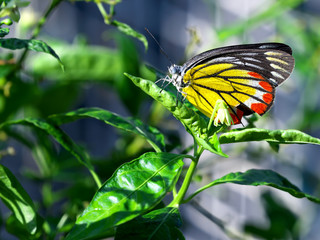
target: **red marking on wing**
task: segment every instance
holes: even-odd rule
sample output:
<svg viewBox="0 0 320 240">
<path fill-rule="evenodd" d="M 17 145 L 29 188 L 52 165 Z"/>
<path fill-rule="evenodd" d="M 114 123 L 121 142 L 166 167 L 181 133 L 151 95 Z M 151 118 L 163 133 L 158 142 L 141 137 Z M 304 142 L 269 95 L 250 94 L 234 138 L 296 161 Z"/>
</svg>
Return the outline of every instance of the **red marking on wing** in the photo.
<svg viewBox="0 0 320 240">
<path fill-rule="evenodd" d="M 252 102 L 251 107 L 252 110 L 260 115 L 264 114 L 265 113 L 267 109 L 267 105 L 262 103 L 253 103 Z"/>
<path fill-rule="evenodd" d="M 234 123 L 234 125 L 242 123 L 241 122 L 241 120 L 243 116 L 243 111 L 242 111 L 238 109 L 236 109 L 236 112 L 237 116 L 232 112 L 230 112 L 230 116 L 231 116 Z"/>
<path fill-rule="evenodd" d="M 253 72 L 248 72 L 249 75 L 255 78 L 262 79 L 264 79 L 264 77 L 262 77 L 259 73 Z"/>
<path fill-rule="evenodd" d="M 270 104 L 271 103 L 273 99 L 273 95 L 269 93 L 265 93 L 264 95 L 263 93 L 263 99 L 266 103 Z"/>
<path fill-rule="evenodd" d="M 272 92 L 273 88 L 271 84 L 267 82 L 263 81 L 260 81 L 259 84 L 262 88 L 269 92 Z"/>
</svg>

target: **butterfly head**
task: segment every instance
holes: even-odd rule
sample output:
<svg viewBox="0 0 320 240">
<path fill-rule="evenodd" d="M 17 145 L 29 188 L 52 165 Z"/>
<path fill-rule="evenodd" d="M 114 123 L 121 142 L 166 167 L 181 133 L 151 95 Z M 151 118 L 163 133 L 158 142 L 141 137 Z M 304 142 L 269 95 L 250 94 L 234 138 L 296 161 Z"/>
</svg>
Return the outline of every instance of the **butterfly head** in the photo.
<svg viewBox="0 0 320 240">
<path fill-rule="evenodd" d="M 179 92 L 183 91 L 182 90 L 186 85 L 183 81 L 183 66 L 179 66 L 179 65 L 174 64 L 170 66 L 168 70 L 171 76 L 170 80 L 175 87 L 176 87 Z"/>
</svg>

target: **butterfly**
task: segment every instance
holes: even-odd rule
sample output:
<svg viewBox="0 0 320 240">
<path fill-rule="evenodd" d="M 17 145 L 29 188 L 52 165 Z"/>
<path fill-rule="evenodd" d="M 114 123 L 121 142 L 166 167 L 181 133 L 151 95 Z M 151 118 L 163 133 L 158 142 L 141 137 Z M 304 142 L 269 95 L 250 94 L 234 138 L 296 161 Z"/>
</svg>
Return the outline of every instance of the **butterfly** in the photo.
<svg viewBox="0 0 320 240">
<path fill-rule="evenodd" d="M 171 76 L 166 79 L 173 84 L 182 95 L 201 112 L 210 118 L 212 114 L 215 104 L 219 99 L 223 100 L 227 105 L 234 124 L 240 124 L 242 117 L 255 113 L 262 115 L 266 113 L 273 104 L 275 96 L 275 88 L 289 77 L 294 67 L 294 61 L 291 48 L 287 45 L 280 43 L 260 43 L 256 44 L 251 44 L 237 45 L 218 48 L 207 51 L 193 57 L 181 66 L 173 64 L 169 68 L 169 73 Z"/>
</svg>

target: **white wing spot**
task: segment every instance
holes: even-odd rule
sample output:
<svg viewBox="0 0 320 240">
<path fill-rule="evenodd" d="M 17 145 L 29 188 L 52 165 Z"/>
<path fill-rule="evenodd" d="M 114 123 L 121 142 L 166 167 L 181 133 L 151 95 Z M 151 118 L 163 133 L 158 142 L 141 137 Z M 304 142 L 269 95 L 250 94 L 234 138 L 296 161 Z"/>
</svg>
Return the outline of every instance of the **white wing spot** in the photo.
<svg viewBox="0 0 320 240">
<path fill-rule="evenodd" d="M 285 79 L 282 75 L 277 72 L 273 71 L 271 73 L 274 77 L 278 78 Z"/>
<path fill-rule="evenodd" d="M 219 62 L 224 62 L 224 61 L 228 62 L 237 61 L 238 59 L 234 57 L 218 57 L 220 58 L 213 59 L 208 62 L 212 63 Z"/>
<path fill-rule="evenodd" d="M 254 64 L 249 63 L 245 63 L 245 66 L 253 67 L 259 69 L 264 69 L 264 68 Z"/>
<path fill-rule="evenodd" d="M 245 52 L 241 53 L 238 55 L 243 56 L 254 56 L 258 55 L 258 54 L 254 52 L 250 52 L 244 53 Z"/>
<path fill-rule="evenodd" d="M 260 64 L 261 61 L 255 58 L 249 57 L 244 57 L 243 59 L 247 61 L 259 62 Z"/>
<path fill-rule="evenodd" d="M 277 84 L 277 81 L 274 79 L 273 78 L 269 78 L 269 80 L 276 84 Z"/>
</svg>

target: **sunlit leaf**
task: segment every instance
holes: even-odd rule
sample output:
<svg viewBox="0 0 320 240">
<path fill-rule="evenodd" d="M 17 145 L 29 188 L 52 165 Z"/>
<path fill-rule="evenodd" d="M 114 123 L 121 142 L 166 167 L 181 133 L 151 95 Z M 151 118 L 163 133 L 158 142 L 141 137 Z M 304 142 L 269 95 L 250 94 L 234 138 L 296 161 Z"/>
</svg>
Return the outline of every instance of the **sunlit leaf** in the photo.
<svg viewBox="0 0 320 240">
<path fill-rule="evenodd" d="M 285 144 L 313 144 L 320 145 L 320 139 L 311 136 L 298 130 L 293 129 L 283 130 L 272 130 L 253 128 L 245 129 L 231 131 L 221 134 L 219 140 L 221 144 L 230 143 L 242 142 L 257 141 L 267 141 L 272 143 Z"/>
<path fill-rule="evenodd" d="M 0 197 L 5 204 L 12 212 L 15 217 L 15 219 L 19 222 L 20 226 L 24 228 L 29 234 L 34 234 L 37 229 L 37 214 L 33 203 L 30 197 L 27 193 L 13 174 L 7 168 L 0 164 Z"/>
<path fill-rule="evenodd" d="M 89 205 L 78 219 L 73 229 L 67 237 L 66 240 L 77 239 L 84 239 L 113 235 L 114 227 L 124 223 L 140 215 L 156 206 L 171 189 L 176 182 L 182 169 L 183 164 L 182 159 L 186 156 L 167 153 L 147 153 L 129 163 L 124 164 L 118 168 L 111 178 L 107 180 L 95 195 Z"/>
</svg>

